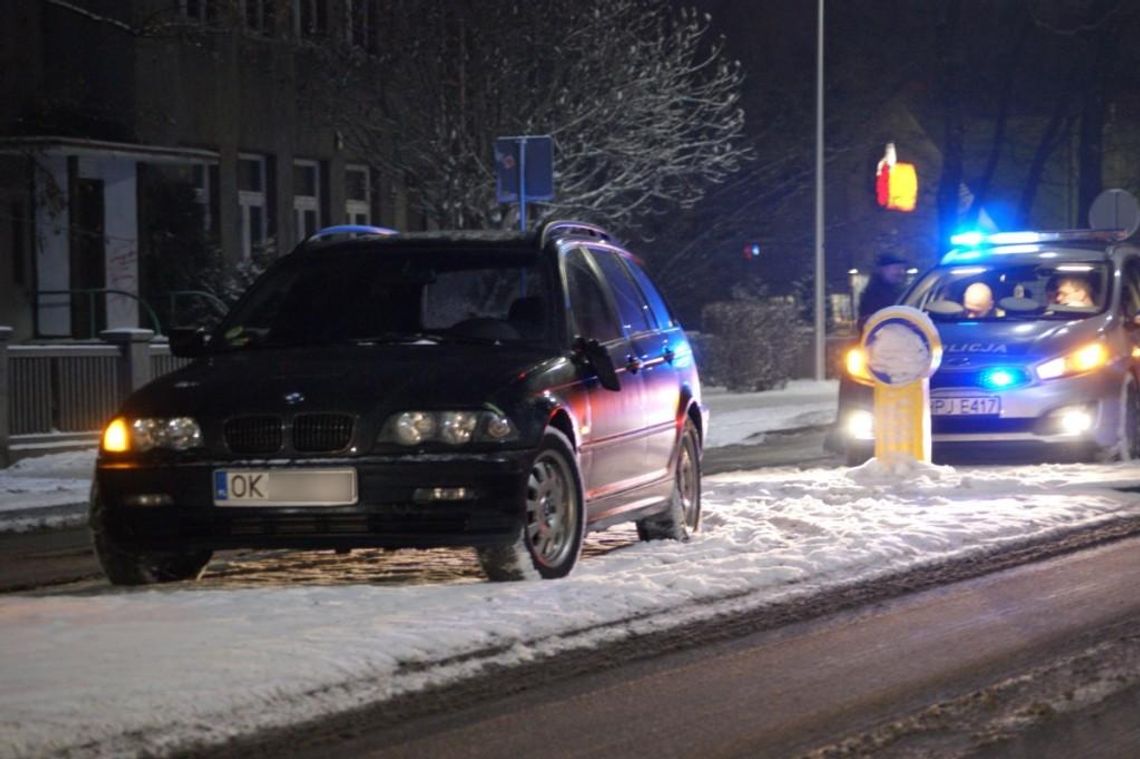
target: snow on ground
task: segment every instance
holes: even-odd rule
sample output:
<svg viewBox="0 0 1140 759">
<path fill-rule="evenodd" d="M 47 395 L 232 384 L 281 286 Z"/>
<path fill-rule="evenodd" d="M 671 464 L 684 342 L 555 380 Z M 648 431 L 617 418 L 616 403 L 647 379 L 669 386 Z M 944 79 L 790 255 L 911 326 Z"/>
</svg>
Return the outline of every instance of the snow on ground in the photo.
<svg viewBox="0 0 1140 759">
<path fill-rule="evenodd" d="M 1010 542 L 1140 513 L 1140 496 L 1109 487 L 1140 484 L 1140 465 L 960 469 L 918 464 L 886 466 L 875 460 L 857 469 L 771 470 L 719 475 L 705 479 L 704 527 L 691 542 L 638 544 L 586 559 L 566 580 L 499 584 L 462 582 L 395 587 L 363 584 L 196 589 L 192 583 L 163 588 L 0 596 L 0 756 L 112 756 L 161 754 L 193 741 L 217 741 L 238 733 L 312 718 L 472 674 L 488 664 L 513 664 L 578 647 L 593 647 L 643 630 L 661 629 L 951 557 L 959 557 Z"/>
<path fill-rule="evenodd" d="M 95 459 L 95 449 L 58 453 L 23 459 L 5 469 L 0 469 L 0 532 L 25 530 L 37 527 L 59 526 L 83 520 L 83 511 L 73 507 L 87 501 Z"/>
<path fill-rule="evenodd" d="M 730 393 L 722 388 L 705 387 L 703 397 L 711 410 L 709 430 L 706 447 L 717 447 L 732 444 L 763 444 L 767 432 L 830 424 L 834 421 L 837 412 L 838 380 L 792 380 L 781 390 L 750 393 Z"/>
</svg>

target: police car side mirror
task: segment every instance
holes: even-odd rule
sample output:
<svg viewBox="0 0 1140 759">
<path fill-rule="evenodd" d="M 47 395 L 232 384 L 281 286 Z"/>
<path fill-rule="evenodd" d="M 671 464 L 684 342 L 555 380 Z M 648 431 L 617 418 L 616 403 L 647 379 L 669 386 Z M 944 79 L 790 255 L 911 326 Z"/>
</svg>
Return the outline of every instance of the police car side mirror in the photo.
<svg viewBox="0 0 1140 759">
<path fill-rule="evenodd" d="M 175 328 L 170 331 L 169 342 L 170 351 L 174 356 L 182 358 L 195 358 L 203 355 L 208 351 L 209 335 L 206 331 L 200 328 Z"/>
</svg>

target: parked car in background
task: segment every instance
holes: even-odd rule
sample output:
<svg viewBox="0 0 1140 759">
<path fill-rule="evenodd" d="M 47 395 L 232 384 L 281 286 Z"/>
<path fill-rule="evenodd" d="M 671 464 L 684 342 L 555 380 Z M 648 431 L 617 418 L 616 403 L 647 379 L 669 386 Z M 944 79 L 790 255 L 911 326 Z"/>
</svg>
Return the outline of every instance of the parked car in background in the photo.
<svg viewBox="0 0 1140 759">
<path fill-rule="evenodd" d="M 1061 232 L 1012 232 L 958 237 L 956 248 L 910 286 L 900 303 L 925 311 L 936 324 L 944 348 L 941 366 L 929 381 L 934 453 L 1015 453 L 1050 459 L 1135 459 L 1140 452 L 1140 249 L 1114 232 L 1077 230 Z M 850 465 L 871 457 L 875 437 L 871 380 L 859 348 L 848 354 L 847 372 L 859 385 L 841 395 L 837 426 Z"/>
<path fill-rule="evenodd" d="M 364 227 L 337 227 L 318 233 L 261 275 L 217 329 L 173 335 L 171 350 L 194 361 L 132 394 L 103 432 L 89 516 L 97 555 L 109 579 L 118 585 L 171 581 L 199 576 L 215 550 L 244 547 L 348 550 L 359 547 L 473 546 L 489 578 L 564 577 L 578 561 L 585 532 L 635 520 L 640 538 L 684 540 L 700 523 L 702 442 L 707 424 L 696 366 L 686 335 L 642 267 L 602 229 L 577 222 L 551 222 L 530 233 L 402 233 Z"/>
</svg>

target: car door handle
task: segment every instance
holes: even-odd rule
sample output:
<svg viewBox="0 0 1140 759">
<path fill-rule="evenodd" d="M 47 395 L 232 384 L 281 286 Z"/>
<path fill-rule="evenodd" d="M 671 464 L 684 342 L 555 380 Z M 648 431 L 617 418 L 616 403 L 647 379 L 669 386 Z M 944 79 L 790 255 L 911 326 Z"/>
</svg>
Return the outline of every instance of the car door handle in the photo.
<svg viewBox="0 0 1140 759">
<path fill-rule="evenodd" d="M 643 365 L 640 359 L 633 355 L 627 355 L 626 368 L 630 373 L 637 373 Z"/>
<path fill-rule="evenodd" d="M 675 354 L 672 348 L 667 345 L 664 348 L 662 356 L 667 363 L 672 364 L 675 358 Z"/>
</svg>

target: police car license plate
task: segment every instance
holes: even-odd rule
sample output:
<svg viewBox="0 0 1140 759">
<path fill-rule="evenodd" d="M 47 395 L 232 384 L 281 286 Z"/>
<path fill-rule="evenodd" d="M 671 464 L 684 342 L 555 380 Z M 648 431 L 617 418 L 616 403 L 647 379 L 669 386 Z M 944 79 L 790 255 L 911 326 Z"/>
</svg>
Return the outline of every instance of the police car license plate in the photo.
<svg viewBox="0 0 1140 759">
<path fill-rule="evenodd" d="M 995 396 L 966 396 L 965 397 L 931 398 L 931 415 L 947 416 L 954 415 L 1000 415 L 1001 407 L 1000 398 Z"/>
<path fill-rule="evenodd" d="M 357 500 L 357 484 L 356 469 L 309 469 L 263 470 L 242 469 L 213 471 L 214 505 L 224 507 L 313 506 L 334 506 L 355 504 Z"/>
</svg>

